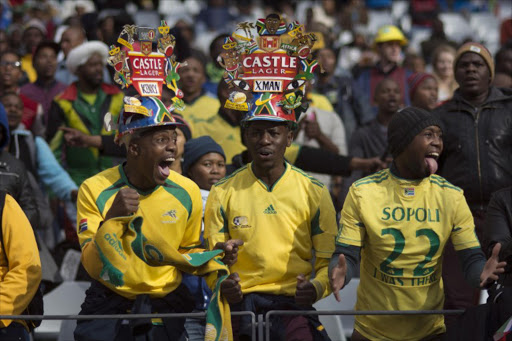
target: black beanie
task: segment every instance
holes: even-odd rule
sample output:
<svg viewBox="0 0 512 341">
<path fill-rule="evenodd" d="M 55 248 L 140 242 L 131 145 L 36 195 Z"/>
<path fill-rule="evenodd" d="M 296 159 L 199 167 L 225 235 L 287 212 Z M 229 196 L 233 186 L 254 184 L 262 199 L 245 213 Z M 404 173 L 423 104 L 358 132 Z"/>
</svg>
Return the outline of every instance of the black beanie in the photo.
<svg viewBox="0 0 512 341">
<path fill-rule="evenodd" d="M 183 174 L 186 175 L 191 166 L 192 166 L 204 155 L 212 152 L 220 154 L 224 158 L 224 162 L 227 159 L 221 146 L 217 143 L 209 136 L 202 136 L 197 138 L 187 141 L 185 145 L 183 158 L 184 158 L 182 165 Z"/>
<path fill-rule="evenodd" d="M 388 149 L 394 159 L 408 146 L 418 133 L 430 126 L 439 126 L 442 130 L 442 123 L 436 116 L 426 110 L 415 107 L 407 107 L 394 114 L 388 126 L 388 133 L 387 137 L 388 143 Z"/>
</svg>

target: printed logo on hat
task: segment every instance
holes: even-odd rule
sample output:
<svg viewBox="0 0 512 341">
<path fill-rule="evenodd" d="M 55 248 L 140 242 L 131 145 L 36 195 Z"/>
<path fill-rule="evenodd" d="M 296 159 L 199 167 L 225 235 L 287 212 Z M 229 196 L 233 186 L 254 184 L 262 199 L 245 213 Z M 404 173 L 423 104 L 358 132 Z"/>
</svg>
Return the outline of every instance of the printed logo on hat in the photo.
<svg viewBox="0 0 512 341">
<path fill-rule="evenodd" d="M 279 15 L 273 13 L 255 23 L 243 22 L 238 24 L 232 35 L 225 40 L 222 51 L 217 60 L 225 69 L 224 80 L 231 87 L 231 94 L 225 104 L 226 108 L 248 112 L 243 121 L 249 121 L 255 119 L 266 119 L 276 121 L 289 121 L 295 123 L 301 111 L 305 111 L 306 104 L 302 107 L 305 90 L 306 82 L 314 77 L 314 72 L 318 66 L 318 62 L 311 57 L 311 51 L 317 39 L 314 34 L 306 33 L 303 25 L 296 21 L 287 25 Z M 240 95 L 244 91 L 252 91 L 252 101 L 246 96 Z M 246 104 L 240 101 L 247 100 Z"/>
<path fill-rule="evenodd" d="M 477 53 L 481 53 L 481 49 L 479 47 L 472 45 L 469 48 L 470 51 Z"/>
<path fill-rule="evenodd" d="M 170 29 L 164 19 L 158 29 L 147 27 L 139 27 L 135 25 L 125 25 L 119 36 L 117 41 L 121 46 L 112 45 L 109 52 L 108 62 L 115 70 L 114 81 L 123 88 L 133 85 L 141 96 L 148 96 L 161 97 L 163 84 L 174 92 L 173 109 L 184 109 L 183 94 L 182 90 L 178 87 L 177 82 L 180 78 L 177 70 L 185 64 L 177 62 L 174 54 L 175 38 L 169 33 Z M 152 49 L 156 42 L 156 52 Z"/>
</svg>

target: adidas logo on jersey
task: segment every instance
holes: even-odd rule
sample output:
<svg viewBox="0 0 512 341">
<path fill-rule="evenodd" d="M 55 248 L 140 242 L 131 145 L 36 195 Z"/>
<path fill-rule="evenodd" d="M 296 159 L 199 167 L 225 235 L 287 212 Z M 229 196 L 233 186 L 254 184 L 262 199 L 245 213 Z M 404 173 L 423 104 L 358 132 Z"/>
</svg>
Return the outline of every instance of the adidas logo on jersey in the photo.
<svg viewBox="0 0 512 341">
<path fill-rule="evenodd" d="M 266 214 L 277 214 L 277 211 L 274 209 L 272 203 L 270 206 L 265 209 L 263 213 Z"/>
</svg>

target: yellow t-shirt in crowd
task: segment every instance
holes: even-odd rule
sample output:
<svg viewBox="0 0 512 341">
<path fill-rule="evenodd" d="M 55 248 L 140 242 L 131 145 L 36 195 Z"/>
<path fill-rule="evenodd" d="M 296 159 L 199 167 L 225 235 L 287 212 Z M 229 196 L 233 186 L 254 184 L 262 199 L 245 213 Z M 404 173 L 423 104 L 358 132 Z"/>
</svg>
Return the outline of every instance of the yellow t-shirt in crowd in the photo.
<svg viewBox="0 0 512 341">
<path fill-rule="evenodd" d="M 237 263 L 230 267 L 230 271 L 239 273 L 241 289 L 244 294 L 254 292 L 290 296 L 295 296 L 298 274 L 304 274 L 309 280 L 313 270 L 312 257 L 315 252 L 315 277 L 312 281 L 316 288 L 318 300 L 331 292 L 327 273 L 329 260 L 335 248 L 334 240 L 337 230 L 335 212 L 329 192 L 325 186 L 299 169 L 287 163 L 285 171 L 279 180 L 270 188 L 253 174 L 251 163 L 238 170 L 212 187 L 205 209 L 205 237 L 212 248 L 216 243 L 232 239 L 241 239 L 245 244 L 239 248 Z"/>
<path fill-rule="evenodd" d="M 164 230 L 174 247 L 184 253 L 197 251 L 201 244 L 200 239 L 202 212 L 202 201 L 199 189 L 195 183 L 172 170 L 164 185 L 156 186 L 153 190 L 145 192 L 138 190 L 139 196 L 139 207 L 135 215 L 143 217 L 145 226 L 144 233 L 149 240 L 153 230 Z M 78 237 L 82 250 L 82 262 L 85 268 L 98 266 L 90 262 L 98 262 L 97 256 L 91 248 L 95 248 L 94 237 L 100 225 L 111 207 L 116 196 L 120 189 L 128 187 L 134 188 L 129 182 L 123 169 L 123 164 L 104 171 L 84 181 L 80 187 L 77 203 L 77 229 Z M 134 257 L 133 263 L 124 275 L 125 286 L 116 287 L 106 281 L 98 279 L 106 286 L 115 292 L 130 299 L 134 299 L 137 294 L 148 294 L 153 297 L 162 297 L 176 289 L 181 282 L 182 273 L 173 266 L 163 266 L 153 267 L 148 265 L 141 259 Z"/>
<path fill-rule="evenodd" d="M 220 103 L 218 99 L 207 94 L 203 94 L 191 103 L 186 103 L 184 110 L 175 110 L 175 112 L 183 116 L 184 118 L 190 126 L 192 131 L 193 137 L 201 136 L 194 133 L 195 127 L 198 123 L 202 123 L 208 121 L 211 117 L 216 116 L 218 111 L 220 107 Z"/>
<path fill-rule="evenodd" d="M 361 274 L 357 295 L 356 310 L 433 310 L 442 309 L 444 301 L 442 274 L 442 257 L 445 244 L 450 237 L 456 250 L 481 247 L 475 234 L 473 218 L 460 188 L 454 186 L 440 176 L 432 175 L 421 180 L 413 181 L 402 179 L 392 174 L 388 168 L 355 182 L 351 187 L 343 208 L 339 234 L 336 241 L 337 245 L 351 245 L 361 247 Z M 445 331 L 443 315 L 388 316 L 384 315 L 357 315 L 354 328 L 370 340 L 416 340 Z"/>
</svg>

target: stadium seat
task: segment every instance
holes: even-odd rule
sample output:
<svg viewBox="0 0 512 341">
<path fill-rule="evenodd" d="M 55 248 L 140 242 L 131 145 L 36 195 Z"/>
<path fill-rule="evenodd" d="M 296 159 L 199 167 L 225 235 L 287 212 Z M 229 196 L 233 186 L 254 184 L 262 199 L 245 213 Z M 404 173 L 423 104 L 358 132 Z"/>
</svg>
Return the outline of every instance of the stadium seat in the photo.
<svg viewBox="0 0 512 341">
<path fill-rule="evenodd" d="M 394 25 L 393 18 L 390 10 L 388 11 L 381 11 L 369 10 L 368 13 L 368 32 L 375 34 L 381 26 L 388 25 Z"/>
<path fill-rule="evenodd" d="M 85 291 L 89 288 L 90 284 L 89 282 L 69 281 L 65 281 L 43 297 L 44 305 L 44 315 L 76 315 L 80 312 L 81 306 L 85 298 Z M 43 320 L 42 324 L 34 330 L 34 334 L 35 340 L 56 340 L 57 338 L 60 340 L 74 340 L 72 332 L 75 329 L 65 328 L 71 335 L 61 335 L 61 326 L 63 325 L 63 321 L 57 320 Z M 72 323 L 68 323 L 76 321 L 69 321 L 65 323 L 69 327 Z"/>
<path fill-rule="evenodd" d="M 353 310 L 356 302 L 357 294 L 357 288 L 359 284 L 359 278 L 353 278 L 347 286 L 340 291 L 341 297 L 341 302 L 337 302 L 333 294 L 315 303 L 314 306 L 318 311 L 337 310 Z M 351 336 L 354 328 L 354 315 L 320 315 L 320 320 L 325 327 L 329 335 L 333 341 L 342 341 Z"/>
<path fill-rule="evenodd" d="M 457 43 L 461 43 L 464 39 L 469 38 L 474 38 L 475 34 L 468 21 L 459 13 L 441 13 L 439 16 L 444 25 L 444 30 L 448 38 L 457 42 Z"/>
</svg>

